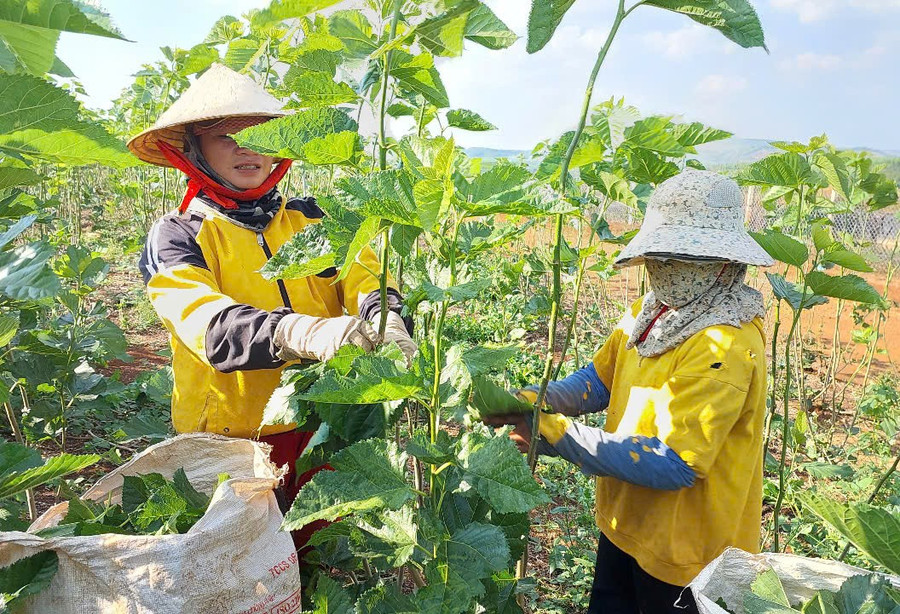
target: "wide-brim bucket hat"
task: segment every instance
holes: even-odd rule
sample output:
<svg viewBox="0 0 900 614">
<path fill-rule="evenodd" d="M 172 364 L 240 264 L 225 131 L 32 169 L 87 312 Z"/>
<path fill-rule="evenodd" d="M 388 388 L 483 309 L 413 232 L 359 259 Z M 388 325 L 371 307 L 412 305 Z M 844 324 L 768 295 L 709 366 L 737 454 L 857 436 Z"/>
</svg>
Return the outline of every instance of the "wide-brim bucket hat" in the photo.
<svg viewBox="0 0 900 614">
<path fill-rule="evenodd" d="M 616 258 L 615 265 L 621 267 L 643 264 L 645 258 L 678 258 L 729 261 L 759 266 L 770 266 L 775 262 L 745 230 L 742 191 L 734 180 L 711 171 L 689 169 L 661 183 L 649 199 L 644 220 L 638 233 Z"/>
<path fill-rule="evenodd" d="M 132 153 L 145 162 L 166 167 L 173 166 L 160 150 L 159 143 L 164 141 L 182 152 L 184 145 L 186 126 L 199 122 L 236 117 L 259 117 L 269 119 L 290 115 L 291 111 L 283 109 L 282 103 L 249 77 L 234 71 L 221 64 L 214 64 L 196 80 L 170 108 L 161 115 L 153 126 L 134 137 L 127 144 Z"/>
</svg>

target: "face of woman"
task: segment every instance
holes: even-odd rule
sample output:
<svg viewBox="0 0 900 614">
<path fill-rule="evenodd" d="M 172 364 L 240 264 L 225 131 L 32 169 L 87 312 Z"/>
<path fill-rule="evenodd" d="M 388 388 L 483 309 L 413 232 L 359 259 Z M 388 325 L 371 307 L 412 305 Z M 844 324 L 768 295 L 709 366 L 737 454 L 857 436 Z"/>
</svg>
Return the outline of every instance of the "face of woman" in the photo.
<svg viewBox="0 0 900 614">
<path fill-rule="evenodd" d="M 671 259 L 661 260 L 646 258 L 644 263 L 649 277 L 650 286 L 658 300 L 672 308 L 676 309 L 685 306 L 707 291 L 714 285 L 724 269 L 722 261 L 698 262 L 691 262 Z"/>
<path fill-rule="evenodd" d="M 245 148 L 238 146 L 234 139 L 226 133 L 227 128 L 213 129 L 206 133 L 199 135 L 200 148 L 204 157 L 212 169 L 227 181 L 243 190 L 258 188 L 266 179 L 270 175 L 274 161 L 272 157 L 264 156 Z"/>
</svg>

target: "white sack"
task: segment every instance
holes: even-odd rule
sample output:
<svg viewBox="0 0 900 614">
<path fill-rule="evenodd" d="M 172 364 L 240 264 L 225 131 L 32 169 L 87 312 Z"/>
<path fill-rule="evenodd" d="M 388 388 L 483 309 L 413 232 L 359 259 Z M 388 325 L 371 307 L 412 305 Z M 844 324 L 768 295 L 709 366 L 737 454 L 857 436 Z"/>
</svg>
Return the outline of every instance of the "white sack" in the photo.
<svg viewBox="0 0 900 614">
<path fill-rule="evenodd" d="M 170 479 L 176 470 L 183 467 L 190 482 L 201 492 L 211 492 L 221 472 L 231 477 L 216 489 L 207 512 L 185 535 L 131 536 L 108 534 L 99 536 L 42 538 L 27 532 L 0 532 L 0 568 L 22 558 L 50 548 L 58 553 L 59 569 L 48 588 L 29 600 L 24 612 L 31 614 L 289 614 L 300 612 L 300 583 L 297 557 L 290 534 L 279 530 L 282 518 L 273 490 L 279 480 L 268 458 L 267 447 L 256 442 L 197 433 L 182 435 L 148 448 L 97 482 L 82 498 L 119 501 L 124 476 L 158 472 Z M 31 525 L 29 532 L 56 525 L 66 514 L 67 502 L 52 507 Z"/>
<path fill-rule="evenodd" d="M 728 614 L 715 603 L 721 597 L 728 607 L 737 614 L 743 614 L 743 602 L 745 593 L 750 590 L 751 584 L 761 572 L 771 568 L 777 573 L 792 604 L 809 599 L 819 590 L 838 591 L 845 580 L 856 575 L 874 573 L 866 570 L 830 560 L 808 558 L 794 555 L 769 553 L 753 554 L 734 548 L 730 548 L 704 568 L 689 586 L 693 593 L 701 614 Z M 885 576 L 896 586 L 900 587 L 900 576 Z"/>
</svg>

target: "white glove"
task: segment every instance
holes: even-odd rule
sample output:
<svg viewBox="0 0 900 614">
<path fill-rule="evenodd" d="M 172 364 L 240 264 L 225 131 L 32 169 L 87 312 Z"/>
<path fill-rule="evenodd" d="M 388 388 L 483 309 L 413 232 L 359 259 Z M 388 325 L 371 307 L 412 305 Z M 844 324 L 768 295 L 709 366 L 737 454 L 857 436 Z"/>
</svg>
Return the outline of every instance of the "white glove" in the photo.
<svg viewBox="0 0 900 614">
<path fill-rule="evenodd" d="M 311 359 L 324 362 L 331 359 L 341 347 L 350 344 L 358 346 L 367 352 L 371 351 L 380 343 L 380 337 L 368 322 L 352 316 L 327 317 L 317 317 L 292 313 L 281 318 L 275 330 L 274 341 L 278 349 L 277 356 L 283 360 Z"/>
<path fill-rule="evenodd" d="M 383 339 L 383 343 L 395 342 L 406 357 L 408 366 L 412 364 L 412 360 L 418 349 L 417 345 L 413 340 L 408 333 L 404 322 L 400 315 L 393 311 L 388 311 L 386 326 Z M 371 318 L 372 326 L 376 329 L 379 327 L 381 314 L 377 313 Z"/>
</svg>

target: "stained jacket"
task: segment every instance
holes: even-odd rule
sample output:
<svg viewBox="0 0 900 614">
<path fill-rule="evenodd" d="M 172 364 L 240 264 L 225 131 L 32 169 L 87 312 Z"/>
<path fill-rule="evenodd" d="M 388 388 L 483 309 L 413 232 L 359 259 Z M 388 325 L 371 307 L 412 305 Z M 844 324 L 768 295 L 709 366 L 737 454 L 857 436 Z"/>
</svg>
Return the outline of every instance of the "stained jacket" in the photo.
<svg viewBox="0 0 900 614">
<path fill-rule="evenodd" d="M 643 571 L 666 583 L 683 586 L 730 545 L 757 553 L 762 509 L 763 435 L 766 384 L 765 351 L 761 320 L 757 319 L 737 327 L 722 324 L 701 330 L 672 350 L 654 357 L 642 357 L 635 348 L 625 348 L 642 303 L 636 302 L 592 360 L 598 377 L 609 394 L 605 433 L 576 423 L 557 413 L 541 417 L 540 434 L 561 456 L 578 463 L 586 473 L 596 476 L 596 520 L 599 528 L 616 546 L 636 559 Z"/>
<path fill-rule="evenodd" d="M 370 271 L 380 270 L 378 259 L 369 247 L 363 250 L 348 275 L 335 284 L 335 268 L 302 279 L 267 281 L 258 271 L 289 238 L 309 224 L 317 223 L 324 216 L 312 197 L 285 199 L 274 191 L 241 210 L 226 210 L 199 194 L 182 214 L 176 212 L 165 215 L 152 227 L 139 263 L 151 303 L 169 332 L 175 381 L 172 399 L 173 422 L 176 432 L 209 432 L 235 437 L 266 435 L 292 430 L 293 425 L 266 426 L 259 431 L 263 410 L 286 364 L 278 358 L 273 334 L 279 321 L 290 312 L 331 318 L 346 313 L 370 319 L 379 308 L 378 280 Z M 399 309 L 399 294 L 390 290 L 390 307 Z"/>
</svg>

